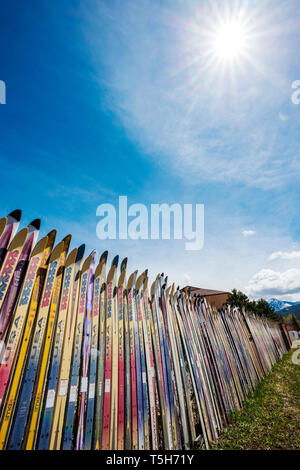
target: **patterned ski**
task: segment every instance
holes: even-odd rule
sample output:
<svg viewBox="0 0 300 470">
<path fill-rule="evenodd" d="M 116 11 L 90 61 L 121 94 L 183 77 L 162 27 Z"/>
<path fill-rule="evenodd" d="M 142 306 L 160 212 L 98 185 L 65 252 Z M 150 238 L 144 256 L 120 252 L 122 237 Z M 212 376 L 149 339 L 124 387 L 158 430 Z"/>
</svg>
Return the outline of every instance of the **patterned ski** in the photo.
<svg viewBox="0 0 300 470">
<path fill-rule="evenodd" d="M 178 428 L 178 420 L 176 406 L 176 394 L 175 377 L 173 360 L 171 352 L 172 351 L 170 338 L 170 334 L 167 316 L 166 300 L 165 295 L 165 290 L 167 281 L 167 277 L 165 280 L 161 280 L 162 285 L 160 297 L 161 305 L 161 325 L 163 333 L 165 350 L 165 354 L 169 397 L 171 419 L 172 429 L 172 445 L 174 450 L 177 450 L 181 448 L 181 445 L 179 441 L 180 437 L 177 432 Z"/>
<path fill-rule="evenodd" d="M 133 318 L 134 336 L 135 350 L 136 372 L 137 401 L 138 423 L 138 450 L 144 450 L 144 433 L 143 398 L 142 370 L 141 359 L 141 348 L 139 334 L 138 313 L 137 309 L 136 288 L 137 281 L 133 289 Z"/>
<path fill-rule="evenodd" d="M 64 239 L 64 246 L 60 258 L 60 265 L 58 269 L 53 289 L 51 302 L 45 338 L 43 345 L 43 350 L 40 356 L 40 362 L 34 388 L 30 415 L 26 433 L 26 444 L 24 446 L 26 450 L 31 450 L 35 448 L 41 415 L 43 407 L 46 384 L 50 361 L 52 360 L 52 352 L 55 335 L 56 326 L 59 312 L 59 306 L 64 275 L 66 259 L 71 239 L 71 234 Z"/>
<path fill-rule="evenodd" d="M 64 277 L 58 315 L 56 323 L 56 329 L 53 344 L 52 358 L 45 390 L 44 408 L 42 412 L 38 444 L 37 448 L 40 450 L 43 449 L 48 449 L 52 421 L 54 410 L 55 401 L 57 393 L 58 380 L 62 355 L 62 350 L 65 331 L 65 327 L 69 310 L 71 290 L 74 280 L 75 264 L 78 251 L 76 247 L 68 256 L 66 261 Z M 30 437 L 30 432 L 35 433 L 36 431 L 34 428 L 29 430 L 29 435 Z M 30 443 L 28 438 L 27 443 L 27 448 L 29 447 Z"/>
<path fill-rule="evenodd" d="M 45 371 L 49 363 L 49 351 L 55 320 L 59 298 L 62 271 L 65 261 L 66 254 L 70 242 L 71 236 L 67 236 L 62 242 L 62 246 L 58 262 L 55 270 L 55 278 L 52 285 L 51 275 L 46 283 L 40 307 L 32 345 L 28 363 L 25 372 L 23 384 L 16 411 L 15 423 L 11 433 L 8 445 L 8 449 L 18 449 L 25 446 L 27 438 L 26 433 L 26 423 L 29 418 L 29 423 L 39 415 L 40 409 L 40 405 L 43 399 L 43 387 Z"/>
<path fill-rule="evenodd" d="M 117 449 L 118 430 L 118 392 L 119 388 L 118 383 L 118 358 L 119 338 L 118 321 L 119 317 L 118 306 L 117 279 L 117 270 L 119 258 L 117 255 L 112 261 L 112 265 L 116 268 L 114 272 L 113 282 L 112 317 L 112 369 L 111 392 L 111 416 L 110 445 L 110 449 L 115 450 Z"/>
<path fill-rule="evenodd" d="M 34 328 L 32 343 L 30 345 L 28 361 L 24 371 L 23 381 L 18 386 L 15 382 L 18 379 L 16 373 L 14 378 L 14 385 L 10 393 L 7 403 L 11 409 L 8 414 L 4 416 L 5 425 L 6 429 L 11 426 L 13 417 L 15 417 L 14 425 L 10 436 L 8 448 L 20 448 L 22 441 L 30 406 L 31 398 L 36 372 L 38 366 L 39 356 L 42 346 L 50 304 L 52 294 L 52 290 L 55 280 L 59 264 L 60 257 L 64 246 L 64 242 L 60 242 L 53 251 L 50 257 L 49 266 L 44 284 L 40 303 Z M 25 335 L 23 339 L 23 343 L 25 347 L 24 341 L 31 332 L 33 318 L 35 318 L 38 298 L 33 301 L 31 316 L 33 317 L 30 321 L 28 331 L 25 331 Z M 0 446 L 5 444 L 8 436 L 5 431 L 5 442 L 1 438 Z"/>
<path fill-rule="evenodd" d="M 14 237 L 18 229 L 21 216 L 21 210 L 16 210 L 12 212 L 6 217 L 1 219 L 0 232 L 0 269 L 1 269 L 4 259 L 7 253 L 7 249 L 10 242 Z"/>
<path fill-rule="evenodd" d="M 89 382 L 86 417 L 84 440 L 84 450 L 92 450 L 92 445 L 94 422 L 95 399 L 97 374 L 97 365 L 99 342 L 100 308 L 101 288 L 104 280 L 106 265 L 107 251 L 102 254 L 95 272 L 92 317 L 91 343 L 89 373 Z"/>
<path fill-rule="evenodd" d="M 103 261 L 102 272 L 100 280 L 100 289 L 99 312 L 99 352 L 97 362 L 97 376 L 96 387 L 95 420 L 93 435 L 93 448 L 96 450 L 100 450 L 102 445 L 102 437 L 103 415 L 104 376 L 105 354 L 105 340 L 106 318 L 106 268 L 106 264 L 108 253 L 106 250 L 101 257 Z"/>
<path fill-rule="evenodd" d="M 72 359 L 71 374 L 69 382 L 68 403 L 67 401 L 66 415 L 63 430 L 63 442 L 62 444 L 63 450 L 68 450 L 72 449 L 73 434 L 77 411 L 78 397 L 79 377 L 81 362 L 81 357 L 85 316 L 86 310 L 88 282 L 89 271 L 94 255 L 94 250 L 83 263 L 80 288 L 79 304 L 76 325 L 73 352 Z M 56 443 L 55 448 L 58 448 Z"/>
<path fill-rule="evenodd" d="M 97 252 L 94 251 L 88 275 L 87 295 L 85 319 L 84 326 L 84 333 L 82 349 L 82 357 L 81 376 L 78 400 L 78 417 L 76 443 L 76 450 L 82 450 L 84 447 L 84 438 L 87 404 L 89 389 L 89 367 L 91 343 L 92 327 L 93 303 L 94 280 Z"/>
<path fill-rule="evenodd" d="M 15 269 L 18 263 L 20 255 L 27 237 L 28 231 L 28 226 L 16 234 L 9 246 L 5 257 L 3 263 L 0 273 L 0 311 L 2 311 L 2 307 L 8 290 L 12 279 L 14 274 Z M 0 315 L 0 321 L 2 316 Z"/>
<path fill-rule="evenodd" d="M 131 389 L 131 436 L 132 450 L 138 450 L 138 424 L 137 401 L 137 392 L 136 371 L 135 348 L 134 328 L 133 309 L 134 298 L 133 297 L 133 291 L 135 286 L 137 271 L 133 272 L 128 279 L 127 288 L 128 314 L 129 332 L 129 338 L 130 367 Z"/>
<path fill-rule="evenodd" d="M 113 431 L 111 428 L 111 424 L 116 422 L 113 419 L 111 411 L 112 409 L 112 374 L 113 334 L 115 311 L 114 293 L 115 279 L 118 262 L 118 256 L 116 256 L 113 261 L 107 279 L 107 301 L 106 332 L 105 359 L 104 385 L 103 408 L 103 417 L 102 440 L 101 446 L 103 450 L 111 450 L 111 435 Z M 118 410 L 114 410 L 116 414 Z"/>
<path fill-rule="evenodd" d="M 164 332 L 162 325 L 162 316 L 159 301 L 159 283 L 160 285 L 159 277 L 157 277 L 152 290 L 152 308 L 154 323 L 156 342 L 159 347 L 157 354 L 158 365 L 160 370 L 161 390 L 163 396 L 161 402 L 161 410 L 163 419 L 164 439 L 164 448 L 172 451 L 173 445 L 172 430 L 170 405 L 168 387 L 167 369 L 165 353 L 166 349 Z"/>
<path fill-rule="evenodd" d="M 42 239 L 39 242 L 33 250 L 24 282 L 14 314 L 5 349 L 0 367 L 0 406 L 4 397 L 5 391 L 8 385 L 9 378 L 18 349 L 18 345 L 24 329 L 28 308 L 38 272 L 43 262 L 44 252 L 47 246 L 48 238 L 47 236 Z"/>
<path fill-rule="evenodd" d="M 20 345 L 14 366 L 7 389 L 5 400 L 2 404 L 3 406 L 0 423 L 0 449 L 4 449 L 13 422 L 13 418 L 19 394 L 21 387 L 31 343 L 38 305 L 40 297 L 43 287 L 47 272 L 48 265 L 52 248 L 53 247 L 56 235 L 56 230 L 54 230 L 47 235 L 48 241 L 34 285 L 30 302 L 28 308 L 28 312 L 24 329 L 24 333 L 20 343 Z M 57 249 L 52 258 L 55 262 L 55 255 L 59 256 Z M 29 298 L 22 297 L 22 301 L 29 302 Z"/>
<path fill-rule="evenodd" d="M 140 350 L 141 368 L 142 387 L 143 407 L 143 420 L 144 447 L 145 451 L 150 449 L 150 418 L 149 414 L 148 391 L 146 363 L 144 340 L 142 314 L 143 282 L 146 273 L 142 273 L 137 280 L 136 285 L 136 305 L 137 313 L 138 329 Z"/>
<path fill-rule="evenodd" d="M 81 245 L 78 249 L 74 268 L 73 281 L 71 284 L 71 290 L 67 318 L 66 323 L 61 365 L 58 382 L 58 390 L 55 402 L 51 429 L 49 439 L 46 439 L 46 443 L 41 442 L 41 448 L 48 448 L 51 450 L 59 450 L 61 445 L 62 436 L 65 412 L 67 403 L 67 398 L 70 372 L 75 331 L 77 316 L 77 312 L 80 289 L 80 270 L 85 249 L 85 245 Z"/>
<path fill-rule="evenodd" d="M 118 352 L 118 416 L 117 449 L 120 450 L 124 450 L 125 412 L 125 355 L 124 332 L 124 301 L 125 281 L 126 273 L 127 257 L 122 261 L 120 270 L 121 272 L 119 279 L 118 286 L 118 333 L 119 337 Z"/>
<path fill-rule="evenodd" d="M 2 355 L 5 347 L 5 341 L 13 313 L 20 291 L 27 269 L 31 252 L 36 243 L 38 236 L 40 225 L 40 220 L 36 219 L 28 225 L 28 232 L 21 252 L 11 280 L 3 303 L 0 312 L 0 360 L 2 359 Z"/>
<path fill-rule="evenodd" d="M 124 333 L 125 345 L 124 349 L 125 359 L 125 366 L 124 364 L 125 372 L 125 415 L 124 419 L 125 433 L 124 440 L 125 438 L 124 446 L 126 450 L 131 449 L 131 441 L 132 443 L 131 434 L 131 379 L 130 356 L 130 342 L 129 323 L 128 300 L 128 292 L 126 287 L 123 292 L 123 307 L 124 329 Z"/>
<path fill-rule="evenodd" d="M 154 356 L 152 344 L 151 325 L 150 319 L 151 313 L 149 302 L 148 291 L 148 281 L 147 272 L 146 270 L 143 280 L 143 291 L 141 307 L 142 319 L 144 336 L 147 368 L 148 389 L 149 395 L 149 403 L 151 426 L 152 448 L 154 450 L 158 450 L 157 418 L 156 401 L 156 392 L 155 371 Z"/>
</svg>

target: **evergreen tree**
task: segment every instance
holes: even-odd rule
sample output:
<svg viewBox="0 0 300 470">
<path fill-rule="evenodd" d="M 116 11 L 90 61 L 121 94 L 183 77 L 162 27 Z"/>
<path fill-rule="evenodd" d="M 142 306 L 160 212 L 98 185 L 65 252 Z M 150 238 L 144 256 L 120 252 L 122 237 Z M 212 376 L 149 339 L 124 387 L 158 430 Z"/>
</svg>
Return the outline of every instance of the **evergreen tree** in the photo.
<svg viewBox="0 0 300 470">
<path fill-rule="evenodd" d="M 250 300 L 247 295 L 242 292 L 237 290 L 238 289 L 233 289 L 229 295 L 225 305 L 231 307 L 236 307 L 240 309 L 244 309 L 247 311 L 252 312 L 259 316 L 268 318 L 272 320 L 279 320 L 278 316 L 275 312 L 274 308 L 270 306 L 268 302 L 262 298 L 258 300 Z"/>
</svg>

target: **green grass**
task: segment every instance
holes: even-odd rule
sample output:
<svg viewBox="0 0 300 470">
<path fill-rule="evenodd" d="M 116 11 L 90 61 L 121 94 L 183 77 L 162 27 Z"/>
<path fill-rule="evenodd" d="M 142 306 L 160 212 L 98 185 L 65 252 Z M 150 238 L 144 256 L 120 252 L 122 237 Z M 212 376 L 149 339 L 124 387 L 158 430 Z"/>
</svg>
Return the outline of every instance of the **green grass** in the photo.
<svg viewBox="0 0 300 470">
<path fill-rule="evenodd" d="M 285 449 L 287 450 L 296 449 L 300 450 L 300 365 L 293 364 L 291 359 L 292 353 L 288 352 L 280 362 L 275 365 L 272 371 L 260 384 L 252 396 L 246 400 L 241 411 L 234 413 L 232 423 L 223 433 L 215 444 L 210 447 L 214 449 L 265 450 Z"/>
</svg>

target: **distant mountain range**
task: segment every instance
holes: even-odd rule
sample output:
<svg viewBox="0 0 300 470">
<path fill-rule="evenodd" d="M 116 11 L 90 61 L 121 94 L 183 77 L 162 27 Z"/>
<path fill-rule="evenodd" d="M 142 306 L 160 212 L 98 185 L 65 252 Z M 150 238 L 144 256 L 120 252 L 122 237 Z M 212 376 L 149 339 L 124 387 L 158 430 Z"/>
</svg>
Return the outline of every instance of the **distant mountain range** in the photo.
<svg viewBox="0 0 300 470">
<path fill-rule="evenodd" d="M 268 301 L 269 305 L 275 309 L 275 312 L 283 316 L 287 316 L 290 314 L 294 314 L 297 319 L 300 319 L 300 302 L 296 302 L 282 301 L 275 298 L 273 298 Z"/>
</svg>

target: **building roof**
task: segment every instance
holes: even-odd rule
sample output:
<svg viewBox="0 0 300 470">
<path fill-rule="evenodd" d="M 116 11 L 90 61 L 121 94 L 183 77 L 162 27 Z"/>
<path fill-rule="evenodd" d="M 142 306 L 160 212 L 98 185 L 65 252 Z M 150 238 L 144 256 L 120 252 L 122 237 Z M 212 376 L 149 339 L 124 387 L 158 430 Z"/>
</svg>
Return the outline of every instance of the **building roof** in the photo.
<svg viewBox="0 0 300 470">
<path fill-rule="evenodd" d="M 197 294 L 203 296 L 207 296 L 225 294 L 229 294 L 229 292 L 209 289 L 200 288 L 191 286 L 186 286 L 186 287 L 181 290 L 185 290 L 188 289 L 192 292 L 191 293 Z"/>
</svg>

